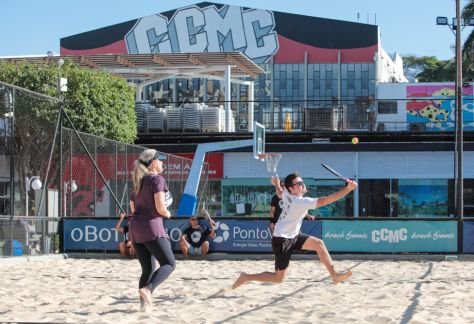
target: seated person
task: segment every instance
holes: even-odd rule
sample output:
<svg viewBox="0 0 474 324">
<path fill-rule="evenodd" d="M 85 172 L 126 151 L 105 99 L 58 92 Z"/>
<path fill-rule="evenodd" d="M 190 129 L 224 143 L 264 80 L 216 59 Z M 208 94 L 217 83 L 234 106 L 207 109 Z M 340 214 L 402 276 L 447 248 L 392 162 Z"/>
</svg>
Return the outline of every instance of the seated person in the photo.
<svg viewBox="0 0 474 324">
<path fill-rule="evenodd" d="M 210 230 L 207 226 L 203 226 L 198 223 L 198 218 L 195 216 L 191 216 L 189 220 L 191 226 L 184 230 L 184 231 L 180 238 L 180 248 L 186 259 L 191 255 L 199 255 L 205 257 L 209 250 L 209 243 L 207 240 L 208 237 L 215 238 L 215 226 L 214 222 L 210 219 Z"/>
<path fill-rule="evenodd" d="M 121 213 L 117 222 L 115 226 L 115 229 L 120 233 L 124 234 L 124 241 L 119 243 L 119 246 L 120 254 L 125 257 L 130 257 L 134 258 L 136 254 L 133 246 L 132 242 L 128 240 L 128 221 L 126 225 L 122 226 L 123 220 L 124 222 L 125 214 Z"/>
</svg>

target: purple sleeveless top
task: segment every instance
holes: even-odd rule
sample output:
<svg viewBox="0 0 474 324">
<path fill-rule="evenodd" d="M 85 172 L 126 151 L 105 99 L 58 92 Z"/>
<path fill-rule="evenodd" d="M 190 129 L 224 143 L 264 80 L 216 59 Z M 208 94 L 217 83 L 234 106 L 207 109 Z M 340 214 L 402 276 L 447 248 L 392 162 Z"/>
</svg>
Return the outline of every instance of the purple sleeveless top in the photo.
<svg viewBox="0 0 474 324">
<path fill-rule="evenodd" d="M 135 207 L 135 211 L 129 225 L 129 238 L 132 242 L 141 243 L 149 242 L 161 237 L 167 237 L 167 234 L 163 224 L 163 217 L 156 210 L 154 199 L 154 195 L 158 192 L 165 192 L 169 190 L 165 180 L 162 175 L 149 174 L 142 177 L 141 187 L 138 195 L 132 194 L 131 197 Z"/>
</svg>

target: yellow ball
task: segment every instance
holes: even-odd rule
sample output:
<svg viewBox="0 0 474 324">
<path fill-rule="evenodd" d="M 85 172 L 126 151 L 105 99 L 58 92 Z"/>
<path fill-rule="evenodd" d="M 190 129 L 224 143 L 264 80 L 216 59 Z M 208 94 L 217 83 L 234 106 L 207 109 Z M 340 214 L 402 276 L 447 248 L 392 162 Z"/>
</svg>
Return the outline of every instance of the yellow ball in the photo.
<svg viewBox="0 0 474 324">
<path fill-rule="evenodd" d="M 357 137 L 353 137 L 352 140 L 352 144 L 357 144 L 359 141 Z"/>
</svg>

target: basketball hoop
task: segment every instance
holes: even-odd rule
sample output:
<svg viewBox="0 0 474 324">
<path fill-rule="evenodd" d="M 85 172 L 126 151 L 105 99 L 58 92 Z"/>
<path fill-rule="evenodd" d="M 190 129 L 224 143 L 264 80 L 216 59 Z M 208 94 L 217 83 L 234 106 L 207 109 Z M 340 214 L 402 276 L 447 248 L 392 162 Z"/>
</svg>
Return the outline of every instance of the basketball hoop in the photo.
<svg viewBox="0 0 474 324">
<path fill-rule="evenodd" d="M 268 172 L 276 174 L 277 172 L 277 166 L 282 156 L 281 154 L 275 153 L 263 153 L 265 154 L 260 154 L 258 155 L 260 159 L 266 162 L 267 166 L 267 170 Z"/>
</svg>

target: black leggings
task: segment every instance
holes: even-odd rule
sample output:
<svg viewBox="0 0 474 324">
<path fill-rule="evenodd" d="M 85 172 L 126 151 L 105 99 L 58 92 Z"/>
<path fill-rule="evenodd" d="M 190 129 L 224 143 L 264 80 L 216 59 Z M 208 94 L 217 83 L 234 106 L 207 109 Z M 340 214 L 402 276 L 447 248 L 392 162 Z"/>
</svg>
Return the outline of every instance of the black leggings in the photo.
<svg viewBox="0 0 474 324">
<path fill-rule="evenodd" d="M 166 238 L 157 238 L 156 240 L 143 243 L 133 243 L 135 248 L 136 254 L 142 269 L 142 273 L 139 282 L 139 289 L 140 289 L 146 286 L 151 292 L 167 278 L 174 271 L 176 264 L 174 256 L 171 247 L 170 241 Z M 152 274 L 151 273 L 152 269 L 151 258 L 152 254 L 161 266 Z"/>
</svg>

